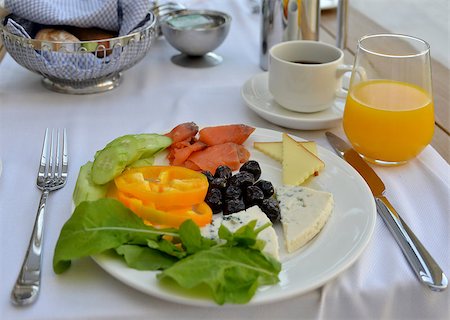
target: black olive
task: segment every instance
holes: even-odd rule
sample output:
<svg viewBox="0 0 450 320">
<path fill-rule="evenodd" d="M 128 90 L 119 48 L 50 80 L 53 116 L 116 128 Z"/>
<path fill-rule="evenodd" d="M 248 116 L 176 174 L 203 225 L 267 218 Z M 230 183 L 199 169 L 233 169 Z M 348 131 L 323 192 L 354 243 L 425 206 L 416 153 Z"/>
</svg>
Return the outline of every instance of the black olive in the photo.
<svg viewBox="0 0 450 320">
<path fill-rule="evenodd" d="M 229 185 L 225 190 L 224 195 L 225 199 L 237 199 L 241 198 L 242 194 L 242 192 L 241 188 L 238 187 L 233 185 Z"/>
<path fill-rule="evenodd" d="M 254 185 L 252 186 L 247 187 L 244 193 L 244 200 L 246 207 L 247 208 L 260 203 L 264 200 L 264 194 L 262 190 L 258 187 Z"/>
<path fill-rule="evenodd" d="M 215 178 L 223 178 L 227 179 L 231 177 L 232 175 L 232 171 L 228 166 L 224 165 L 219 165 L 221 166 L 218 166 L 214 175 Z"/>
<path fill-rule="evenodd" d="M 251 173 L 254 177 L 255 182 L 257 180 L 258 180 L 261 175 L 261 170 L 260 166 L 258 162 L 254 160 L 249 160 L 251 161 L 248 161 L 242 165 L 239 171 L 242 172 L 247 172 Z"/>
<path fill-rule="evenodd" d="M 218 213 L 222 211 L 223 203 L 222 198 L 222 194 L 220 190 L 216 188 L 214 188 L 209 190 L 205 198 L 205 202 L 206 202 L 213 212 L 214 214 Z"/>
<path fill-rule="evenodd" d="M 210 171 L 202 171 L 202 174 L 206 176 L 209 184 L 210 182 L 211 184 L 211 182 L 214 178 L 214 177 Z"/>
<path fill-rule="evenodd" d="M 241 199 L 230 199 L 232 200 L 228 200 L 224 203 L 223 210 L 223 215 L 227 215 L 238 212 L 244 210 L 245 210 L 245 205 L 243 200 Z"/>
<path fill-rule="evenodd" d="M 239 187 L 244 190 L 246 188 L 254 183 L 254 177 L 251 173 L 243 171 L 244 172 L 239 172 L 232 176 L 229 180 L 229 184 L 232 185 Z"/>
<path fill-rule="evenodd" d="M 280 219 L 280 211 L 279 204 L 277 200 L 273 198 L 267 198 L 269 199 L 264 199 L 259 205 L 260 209 L 265 213 L 272 223 L 274 223 Z"/>
<path fill-rule="evenodd" d="M 224 191 L 227 186 L 227 180 L 224 178 L 215 178 L 209 183 L 210 189 L 215 188 L 219 189 L 220 191 Z"/>
<path fill-rule="evenodd" d="M 271 182 L 270 182 L 266 180 L 260 180 L 256 182 L 255 185 L 256 186 L 260 188 L 264 194 L 264 198 L 270 198 L 274 193 L 274 188 Z"/>
</svg>

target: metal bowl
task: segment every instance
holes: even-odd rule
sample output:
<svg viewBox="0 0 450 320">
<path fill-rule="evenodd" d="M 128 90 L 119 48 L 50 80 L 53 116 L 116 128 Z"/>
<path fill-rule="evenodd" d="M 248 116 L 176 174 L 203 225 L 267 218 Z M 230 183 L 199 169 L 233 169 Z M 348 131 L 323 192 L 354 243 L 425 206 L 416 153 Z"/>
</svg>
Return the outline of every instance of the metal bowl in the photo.
<svg viewBox="0 0 450 320">
<path fill-rule="evenodd" d="M 149 19 L 140 30 L 124 36 L 96 41 L 64 42 L 34 40 L 15 35 L 7 31 L 0 23 L 0 35 L 7 51 L 16 62 L 31 71 L 43 76 L 42 82 L 46 88 L 62 93 L 79 94 L 85 94 L 96 93 L 110 90 L 118 86 L 121 81 L 121 72 L 130 68 L 140 61 L 148 52 L 153 41 L 157 35 L 156 30 L 157 22 L 154 14 L 150 12 Z"/>
<path fill-rule="evenodd" d="M 175 48 L 181 52 L 191 56 L 202 56 L 214 50 L 222 44 L 229 31 L 231 21 L 231 17 L 227 14 L 219 11 L 203 10 L 189 10 L 185 9 L 176 11 L 166 14 L 160 23 L 162 32 L 168 42 Z M 191 24 L 188 22 L 189 17 L 202 17 L 210 22 L 197 24 L 193 20 Z M 177 24 L 173 22 L 184 20 L 187 20 L 183 23 Z"/>
<path fill-rule="evenodd" d="M 175 2 L 169 2 L 161 4 L 160 3 L 159 5 L 157 1 L 152 1 L 151 5 L 151 9 L 158 21 L 162 21 L 166 15 L 170 14 L 172 12 L 181 10 L 186 9 L 185 6 L 179 3 Z M 157 32 L 158 36 L 162 36 L 162 32 L 159 24 L 158 22 L 157 28 Z"/>
</svg>

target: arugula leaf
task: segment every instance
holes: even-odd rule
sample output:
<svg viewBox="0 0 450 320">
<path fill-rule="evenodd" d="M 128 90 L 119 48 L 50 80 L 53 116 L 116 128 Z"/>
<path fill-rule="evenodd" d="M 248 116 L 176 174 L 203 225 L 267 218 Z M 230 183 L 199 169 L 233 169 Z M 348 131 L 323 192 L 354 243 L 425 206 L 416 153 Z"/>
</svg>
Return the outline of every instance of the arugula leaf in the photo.
<svg viewBox="0 0 450 320">
<path fill-rule="evenodd" d="M 176 263 L 171 267 L 165 270 L 157 276 L 159 279 L 170 278 L 176 281 L 181 287 L 188 288 L 193 288 L 203 284 L 207 285 L 210 289 L 214 299 L 218 304 L 231 303 L 247 303 L 253 296 L 259 286 L 274 284 L 279 281 L 278 276 L 281 269 L 281 264 L 273 258 L 266 256 L 259 251 L 250 248 L 240 247 L 225 247 L 217 246 L 209 249 L 200 251 Z"/>
<path fill-rule="evenodd" d="M 111 199 L 98 199 L 100 200 L 89 202 L 83 202 L 76 207 L 75 211 L 63 227 L 56 245 L 53 260 L 53 266 L 55 273 L 62 273 L 70 267 L 71 260 L 100 253 L 106 250 L 117 248 L 124 244 L 132 244 L 147 245 L 147 240 L 161 241 L 163 235 L 179 236 L 175 229 L 156 229 L 149 226 L 145 225 L 143 221 L 117 200 Z"/>
<path fill-rule="evenodd" d="M 156 270 L 165 269 L 173 265 L 178 259 L 167 255 L 161 254 L 161 252 L 157 250 L 146 247 L 134 245 L 122 245 L 117 248 L 116 251 L 118 254 L 123 256 L 128 266 L 135 269 L 142 270 Z"/>
<path fill-rule="evenodd" d="M 171 242 L 164 239 L 163 239 L 159 241 L 149 240 L 147 241 L 147 245 L 151 248 L 158 250 L 172 256 L 177 258 L 180 259 L 186 256 L 187 254 L 181 247 Z"/>
<path fill-rule="evenodd" d="M 219 228 L 218 234 L 220 239 L 226 240 L 226 246 L 241 246 L 248 247 L 262 251 L 265 246 L 265 241 L 257 239 L 258 234 L 265 229 L 271 226 L 271 223 L 267 223 L 256 229 L 257 220 L 252 220 L 247 224 L 241 227 L 233 233 L 227 229 L 223 224 Z"/>
<path fill-rule="evenodd" d="M 216 241 L 206 238 L 202 236 L 199 227 L 191 220 L 187 220 L 180 226 L 179 231 L 179 235 L 183 245 L 186 250 L 187 254 L 191 254 L 195 253 L 199 251 L 208 249 L 214 245 L 216 245 Z"/>
</svg>

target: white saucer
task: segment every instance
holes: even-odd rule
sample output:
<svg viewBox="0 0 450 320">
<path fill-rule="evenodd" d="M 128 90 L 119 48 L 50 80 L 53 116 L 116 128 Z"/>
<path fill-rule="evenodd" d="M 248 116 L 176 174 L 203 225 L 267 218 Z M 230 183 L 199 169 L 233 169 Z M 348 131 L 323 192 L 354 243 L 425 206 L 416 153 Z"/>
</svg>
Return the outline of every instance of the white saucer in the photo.
<svg viewBox="0 0 450 320">
<path fill-rule="evenodd" d="M 334 105 L 330 108 L 321 112 L 309 113 L 299 113 L 288 110 L 280 106 L 273 98 L 268 89 L 268 73 L 264 72 L 254 76 L 245 83 L 241 90 L 241 94 L 248 107 L 260 116 L 268 121 L 286 128 L 305 130 L 315 130 L 326 129 L 338 126 L 341 122 L 345 103 L 345 99 L 336 99 Z"/>
</svg>

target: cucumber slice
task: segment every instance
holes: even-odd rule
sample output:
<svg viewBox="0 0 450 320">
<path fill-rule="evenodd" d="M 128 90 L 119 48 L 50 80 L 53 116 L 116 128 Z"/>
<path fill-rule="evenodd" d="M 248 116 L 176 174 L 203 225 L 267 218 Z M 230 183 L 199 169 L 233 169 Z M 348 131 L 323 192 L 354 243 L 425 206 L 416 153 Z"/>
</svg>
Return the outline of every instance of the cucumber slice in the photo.
<svg viewBox="0 0 450 320">
<path fill-rule="evenodd" d="M 89 161 L 84 165 L 80 169 L 78 176 L 73 194 L 73 199 L 75 206 L 84 201 L 94 201 L 105 197 L 107 193 L 108 189 L 108 185 L 98 185 L 94 184 L 91 178 L 91 170 L 93 163 Z"/>
<path fill-rule="evenodd" d="M 102 185 L 107 183 L 123 172 L 128 163 L 129 159 L 129 155 L 126 148 L 120 147 L 111 147 L 101 150 L 101 151 L 94 160 L 91 172 L 91 176 L 94 183 Z"/>
<path fill-rule="evenodd" d="M 163 135 L 155 134 L 138 134 L 134 135 L 138 142 L 138 148 L 142 153 L 139 159 L 149 158 L 171 145 L 172 139 Z"/>
<path fill-rule="evenodd" d="M 152 166 L 154 162 L 154 157 L 150 157 L 150 158 L 139 159 L 132 163 L 128 166 L 126 167 L 130 168 L 139 167 Z"/>
<path fill-rule="evenodd" d="M 139 159 L 142 153 L 138 149 L 138 140 L 132 135 L 126 135 L 115 139 L 106 145 L 105 148 L 96 153 L 91 172 L 93 182 L 97 184 L 104 184 L 112 180 L 124 170 L 127 165 Z"/>
<path fill-rule="evenodd" d="M 156 134 L 139 134 L 135 135 L 125 135 L 117 138 L 107 144 L 104 149 L 97 152 L 95 156 L 91 174 L 93 182 L 97 184 L 104 184 L 110 181 L 120 174 L 129 165 L 140 159 L 152 158 L 154 154 L 164 149 L 171 144 L 172 140 L 168 137 Z"/>
</svg>

